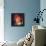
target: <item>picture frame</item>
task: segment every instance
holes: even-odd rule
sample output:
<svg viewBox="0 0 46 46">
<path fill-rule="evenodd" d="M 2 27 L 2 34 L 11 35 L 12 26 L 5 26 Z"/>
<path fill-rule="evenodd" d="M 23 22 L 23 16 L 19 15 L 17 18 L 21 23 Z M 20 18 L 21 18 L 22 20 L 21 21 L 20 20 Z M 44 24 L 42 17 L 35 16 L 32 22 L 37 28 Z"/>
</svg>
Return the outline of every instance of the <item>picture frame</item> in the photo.
<svg viewBox="0 0 46 46">
<path fill-rule="evenodd" d="M 24 13 L 11 13 L 11 26 L 24 26 L 25 21 L 24 20 Z"/>
</svg>

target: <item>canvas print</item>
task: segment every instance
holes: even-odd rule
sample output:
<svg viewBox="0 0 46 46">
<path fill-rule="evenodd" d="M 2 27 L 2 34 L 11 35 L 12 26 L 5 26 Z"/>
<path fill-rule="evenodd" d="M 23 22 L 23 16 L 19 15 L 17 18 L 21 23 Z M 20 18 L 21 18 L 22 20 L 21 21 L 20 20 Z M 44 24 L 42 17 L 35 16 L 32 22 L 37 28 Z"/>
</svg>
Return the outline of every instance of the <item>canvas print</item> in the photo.
<svg viewBox="0 0 46 46">
<path fill-rule="evenodd" d="M 24 26 L 24 13 L 12 13 L 11 16 L 11 25 L 14 26 Z"/>
</svg>

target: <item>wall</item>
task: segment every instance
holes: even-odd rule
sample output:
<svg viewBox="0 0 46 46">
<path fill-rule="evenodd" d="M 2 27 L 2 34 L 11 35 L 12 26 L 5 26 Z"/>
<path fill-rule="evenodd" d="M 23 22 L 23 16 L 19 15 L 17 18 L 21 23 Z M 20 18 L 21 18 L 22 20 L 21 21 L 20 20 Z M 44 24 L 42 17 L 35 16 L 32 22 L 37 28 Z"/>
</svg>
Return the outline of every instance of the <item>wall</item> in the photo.
<svg viewBox="0 0 46 46">
<path fill-rule="evenodd" d="M 43 18 L 43 23 L 41 20 L 40 25 L 42 25 L 46 27 L 46 11 L 44 11 L 42 16 Z M 41 11 L 44 9 L 46 9 L 46 0 L 41 0 L 40 3 L 40 7 Z"/>
<path fill-rule="evenodd" d="M 3 1 L 5 0 L 0 0 L 0 42 L 4 41 L 4 10 L 3 5 L 4 7 L 4 2 Z"/>
<path fill-rule="evenodd" d="M 4 7 L 5 5 L 4 10 L 4 32 L 5 40 L 10 41 L 17 41 L 21 38 L 23 37 L 31 30 L 32 26 L 33 25 L 37 23 L 33 22 L 34 17 L 38 16 L 36 14 L 34 14 L 40 10 L 40 0 L 4 0 Z M 25 15 L 25 26 L 23 27 L 12 27 L 11 24 L 11 13 L 15 13 L 14 12 L 16 13 L 21 12 L 19 13 L 24 13 Z"/>
</svg>

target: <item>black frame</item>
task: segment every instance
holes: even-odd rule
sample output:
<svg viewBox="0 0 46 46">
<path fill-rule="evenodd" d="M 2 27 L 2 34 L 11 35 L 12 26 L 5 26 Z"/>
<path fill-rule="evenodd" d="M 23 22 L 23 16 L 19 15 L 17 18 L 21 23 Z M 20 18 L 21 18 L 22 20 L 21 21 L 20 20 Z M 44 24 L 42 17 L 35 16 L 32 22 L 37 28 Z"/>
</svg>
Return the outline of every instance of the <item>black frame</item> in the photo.
<svg viewBox="0 0 46 46">
<path fill-rule="evenodd" d="M 24 15 L 24 13 L 11 13 L 11 26 L 24 26 L 25 24 L 24 25 L 25 21 L 24 18 L 25 20 Z M 14 17 L 16 20 L 15 16 L 20 16 L 20 18 L 24 19 L 22 20 L 23 24 L 19 25 L 16 25 L 16 22 L 14 22 Z"/>
</svg>

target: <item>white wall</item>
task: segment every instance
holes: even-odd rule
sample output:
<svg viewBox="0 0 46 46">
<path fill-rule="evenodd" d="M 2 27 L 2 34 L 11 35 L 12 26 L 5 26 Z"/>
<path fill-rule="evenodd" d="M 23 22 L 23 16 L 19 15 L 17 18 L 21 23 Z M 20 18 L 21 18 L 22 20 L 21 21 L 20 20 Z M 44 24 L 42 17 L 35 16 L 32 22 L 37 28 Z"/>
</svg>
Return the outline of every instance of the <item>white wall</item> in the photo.
<svg viewBox="0 0 46 46">
<path fill-rule="evenodd" d="M 1 0 L 0 1 L 0 42 L 4 41 L 4 7 L 3 9 L 4 3 L 3 2 L 5 1 Z"/>
</svg>

